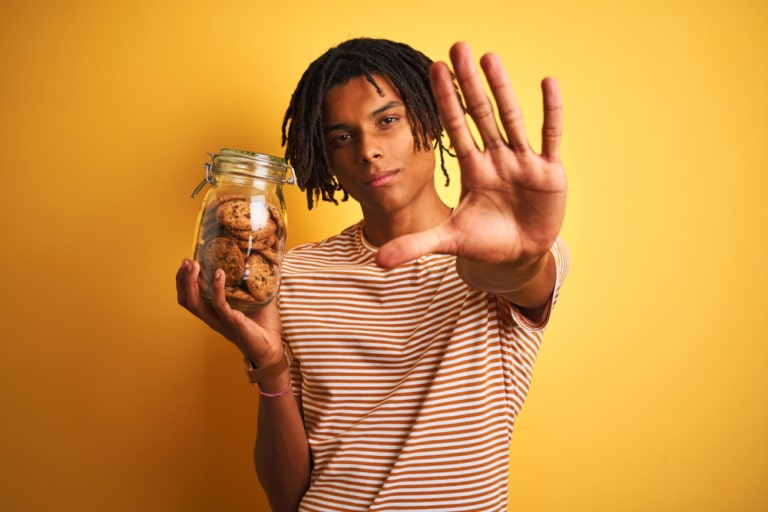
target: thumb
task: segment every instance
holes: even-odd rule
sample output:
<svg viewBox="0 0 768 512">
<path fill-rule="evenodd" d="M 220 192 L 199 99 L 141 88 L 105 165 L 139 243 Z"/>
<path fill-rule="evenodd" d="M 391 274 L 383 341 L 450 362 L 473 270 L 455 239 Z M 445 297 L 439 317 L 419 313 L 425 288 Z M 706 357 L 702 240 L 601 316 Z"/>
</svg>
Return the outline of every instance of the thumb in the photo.
<svg viewBox="0 0 768 512">
<path fill-rule="evenodd" d="M 455 252 L 445 227 L 442 225 L 425 231 L 403 235 L 388 242 L 380 247 L 375 258 L 377 264 L 384 268 L 392 268 L 403 263 L 416 259 L 424 255 L 434 253 L 451 253 Z"/>
</svg>

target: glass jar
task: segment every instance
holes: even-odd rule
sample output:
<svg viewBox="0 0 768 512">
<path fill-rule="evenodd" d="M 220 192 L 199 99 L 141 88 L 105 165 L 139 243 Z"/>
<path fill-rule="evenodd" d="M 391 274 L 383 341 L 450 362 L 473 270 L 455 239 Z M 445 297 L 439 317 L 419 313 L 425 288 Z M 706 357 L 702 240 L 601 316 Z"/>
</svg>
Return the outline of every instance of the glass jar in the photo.
<svg viewBox="0 0 768 512">
<path fill-rule="evenodd" d="M 217 154 L 210 153 L 211 161 L 205 164 L 205 177 L 192 194 L 193 199 L 208 185 L 212 185 L 205 195 L 198 217 L 194 240 L 194 259 L 200 263 L 199 288 L 202 299 L 210 302 L 214 271 L 220 268 L 225 272 L 225 295 L 232 308 L 247 312 L 256 310 L 270 303 L 277 294 L 280 281 L 280 269 L 286 241 L 286 212 L 282 184 L 295 184 L 295 175 L 291 166 L 278 157 L 246 151 L 224 148 Z"/>
</svg>

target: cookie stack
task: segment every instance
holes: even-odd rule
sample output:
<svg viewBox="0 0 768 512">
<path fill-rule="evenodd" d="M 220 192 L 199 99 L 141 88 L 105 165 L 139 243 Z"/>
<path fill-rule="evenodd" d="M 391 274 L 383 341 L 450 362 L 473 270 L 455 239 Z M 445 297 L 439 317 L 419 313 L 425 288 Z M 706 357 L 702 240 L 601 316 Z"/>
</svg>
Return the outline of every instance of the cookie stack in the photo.
<svg viewBox="0 0 768 512">
<path fill-rule="evenodd" d="M 215 269 L 222 269 L 225 274 L 225 292 L 227 300 L 234 309 L 252 310 L 267 303 L 276 295 L 279 284 L 279 265 L 285 237 L 285 225 L 280 211 L 260 196 L 248 197 L 241 195 L 224 195 L 211 199 L 205 206 L 201 221 L 199 238 L 195 256 L 202 266 L 198 281 L 202 298 L 211 299 L 211 288 Z"/>
</svg>

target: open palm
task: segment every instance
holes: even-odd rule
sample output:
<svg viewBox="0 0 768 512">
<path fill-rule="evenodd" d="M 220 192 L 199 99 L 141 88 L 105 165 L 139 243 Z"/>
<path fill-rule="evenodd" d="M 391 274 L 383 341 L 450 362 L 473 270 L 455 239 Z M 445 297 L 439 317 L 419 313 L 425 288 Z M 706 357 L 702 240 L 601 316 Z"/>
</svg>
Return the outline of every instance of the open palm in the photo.
<svg viewBox="0 0 768 512">
<path fill-rule="evenodd" d="M 562 126 L 562 107 L 559 89 L 555 80 L 549 77 L 542 82 L 544 117 L 542 132 L 542 150 L 539 155 L 531 148 L 526 135 L 521 112 L 505 70 L 499 57 L 494 54 L 484 54 L 480 62 L 497 107 L 500 127 L 470 50 L 465 43 L 457 43 L 451 49 L 450 55 L 456 77 L 470 115 L 483 142 L 479 145 L 472 134 L 463 108 L 457 96 L 450 70 L 446 63 L 436 62 L 431 69 L 432 86 L 442 121 L 457 157 L 461 171 L 461 192 L 459 202 L 449 219 L 433 229 L 400 237 L 382 246 L 376 258 L 382 266 L 390 267 L 429 253 L 447 253 L 486 263 L 516 262 L 521 263 L 538 258 L 549 250 L 558 235 L 564 217 L 566 194 L 566 177 L 559 155 Z"/>
</svg>

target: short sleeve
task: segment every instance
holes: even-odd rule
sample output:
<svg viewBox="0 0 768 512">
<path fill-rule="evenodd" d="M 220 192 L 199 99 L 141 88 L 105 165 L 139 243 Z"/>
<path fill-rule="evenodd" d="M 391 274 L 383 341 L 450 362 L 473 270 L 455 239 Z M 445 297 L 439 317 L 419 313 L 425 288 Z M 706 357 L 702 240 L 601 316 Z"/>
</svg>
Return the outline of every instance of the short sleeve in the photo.
<svg viewBox="0 0 768 512">
<path fill-rule="evenodd" d="M 523 315 L 518 308 L 514 305 L 505 301 L 509 309 L 512 321 L 517 325 L 526 330 L 531 331 L 539 331 L 545 329 L 550 319 L 552 310 L 557 301 L 561 288 L 569 269 L 570 261 L 570 256 L 567 246 L 563 240 L 558 238 L 550 249 L 555 261 L 556 269 L 556 282 L 545 313 L 543 319 L 539 322 L 533 322 Z"/>
</svg>

